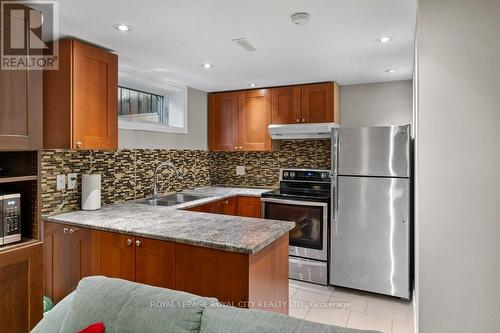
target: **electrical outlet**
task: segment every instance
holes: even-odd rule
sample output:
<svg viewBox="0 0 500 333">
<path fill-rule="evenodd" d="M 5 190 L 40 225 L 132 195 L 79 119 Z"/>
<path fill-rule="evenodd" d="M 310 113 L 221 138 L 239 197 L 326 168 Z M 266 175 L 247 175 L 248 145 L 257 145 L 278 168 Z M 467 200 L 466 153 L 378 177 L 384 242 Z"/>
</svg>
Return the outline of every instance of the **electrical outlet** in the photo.
<svg viewBox="0 0 500 333">
<path fill-rule="evenodd" d="M 77 185 L 77 173 L 71 173 L 67 175 L 68 184 L 67 187 L 69 189 L 76 189 Z"/>
<path fill-rule="evenodd" d="M 66 183 L 66 177 L 63 173 L 63 175 L 57 175 L 56 178 L 56 189 L 59 191 L 61 191 L 65 189 Z"/>
<path fill-rule="evenodd" d="M 245 175 L 245 167 L 243 166 L 236 166 L 236 175 L 239 176 Z"/>
</svg>

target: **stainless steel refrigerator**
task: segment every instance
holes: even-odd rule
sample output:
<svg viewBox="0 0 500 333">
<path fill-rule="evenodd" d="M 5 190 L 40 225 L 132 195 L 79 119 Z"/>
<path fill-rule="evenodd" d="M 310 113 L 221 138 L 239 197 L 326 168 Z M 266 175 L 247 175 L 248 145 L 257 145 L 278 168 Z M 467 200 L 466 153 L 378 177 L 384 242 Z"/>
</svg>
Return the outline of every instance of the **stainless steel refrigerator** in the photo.
<svg viewBox="0 0 500 333">
<path fill-rule="evenodd" d="M 332 128 L 332 213 L 330 269 L 330 284 L 410 299 L 410 192 L 411 186 L 410 125 L 401 126 L 347 128 Z"/>
</svg>

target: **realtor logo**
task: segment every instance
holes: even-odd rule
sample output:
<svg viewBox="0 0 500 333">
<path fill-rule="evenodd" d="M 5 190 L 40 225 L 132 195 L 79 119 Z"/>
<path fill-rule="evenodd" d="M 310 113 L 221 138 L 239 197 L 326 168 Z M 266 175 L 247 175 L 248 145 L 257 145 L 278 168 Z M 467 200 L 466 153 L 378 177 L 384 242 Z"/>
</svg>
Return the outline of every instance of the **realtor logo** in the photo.
<svg viewBox="0 0 500 333">
<path fill-rule="evenodd" d="M 1 61 L 0 68 L 3 70 L 24 70 L 28 69 L 41 70 L 54 70 L 58 69 L 58 1 L 1 1 L 1 50 L 0 55 Z"/>
</svg>

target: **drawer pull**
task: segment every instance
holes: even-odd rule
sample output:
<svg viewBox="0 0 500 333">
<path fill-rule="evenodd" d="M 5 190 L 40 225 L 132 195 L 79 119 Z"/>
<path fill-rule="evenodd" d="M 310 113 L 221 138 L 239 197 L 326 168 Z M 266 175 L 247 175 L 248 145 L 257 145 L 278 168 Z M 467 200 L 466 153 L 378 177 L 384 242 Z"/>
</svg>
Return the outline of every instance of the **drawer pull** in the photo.
<svg viewBox="0 0 500 333">
<path fill-rule="evenodd" d="M 136 246 L 139 247 L 140 247 L 142 242 L 140 240 L 136 240 Z"/>
<path fill-rule="evenodd" d="M 127 239 L 127 245 L 130 246 L 132 245 L 132 239 Z"/>
</svg>

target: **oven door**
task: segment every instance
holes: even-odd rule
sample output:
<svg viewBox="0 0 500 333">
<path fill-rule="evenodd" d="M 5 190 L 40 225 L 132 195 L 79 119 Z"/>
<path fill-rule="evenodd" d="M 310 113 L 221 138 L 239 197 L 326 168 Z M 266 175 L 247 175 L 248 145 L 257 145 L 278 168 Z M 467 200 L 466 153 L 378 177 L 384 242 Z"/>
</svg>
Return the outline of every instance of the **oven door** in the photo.
<svg viewBox="0 0 500 333">
<path fill-rule="evenodd" d="M 270 198 L 261 198 L 262 204 L 262 212 L 265 219 L 281 220 L 295 222 L 296 226 L 289 232 L 289 254 L 293 256 L 327 261 L 328 257 L 327 239 L 328 235 L 328 204 L 324 202 L 306 201 Z"/>
</svg>

